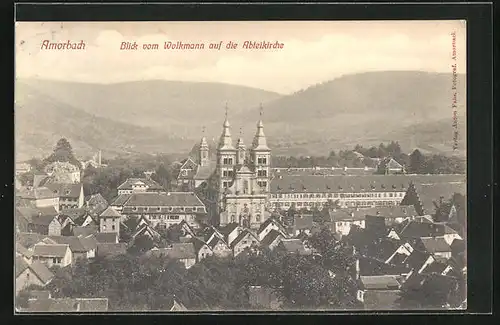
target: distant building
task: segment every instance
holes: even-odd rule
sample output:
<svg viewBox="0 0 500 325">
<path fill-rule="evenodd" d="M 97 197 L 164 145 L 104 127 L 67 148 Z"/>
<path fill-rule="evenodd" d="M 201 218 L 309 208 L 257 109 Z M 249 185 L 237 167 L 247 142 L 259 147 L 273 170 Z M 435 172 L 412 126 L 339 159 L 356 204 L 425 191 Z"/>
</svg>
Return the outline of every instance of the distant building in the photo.
<svg viewBox="0 0 500 325">
<path fill-rule="evenodd" d="M 71 264 L 73 260 L 72 252 L 67 244 L 51 244 L 39 243 L 34 246 L 33 251 L 33 262 L 38 261 L 47 265 L 47 267 L 58 266 L 63 267 L 67 266 Z"/>
<path fill-rule="evenodd" d="M 331 202 L 338 204 L 340 208 L 361 208 L 393 206 L 399 205 L 405 196 L 411 182 L 421 184 L 448 184 L 456 182 L 465 182 L 465 175 L 374 175 L 352 176 L 321 176 L 315 175 L 299 176 L 279 175 L 272 180 L 271 184 L 269 201 L 270 209 L 275 210 L 283 209 L 288 210 L 292 205 L 299 209 L 321 209 Z M 402 203 L 407 206 L 411 203 Z"/>
<path fill-rule="evenodd" d="M 107 209 L 102 212 L 99 216 L 99 228 L 101 233 L 111 232 L 114 233 L 120 234 L 121 214 L 120 214 L 110 207 L 107 208 Z"/>
<path fill-rule="evenodd" d="M 50 283 L 54 277 L 54 275 L 47 267 L 47 266 L 39 262 L 28 263 L 21 257 L 16 257 L 15 266 L 15 289 L 16 295 L 23 289 L 31 285 L 37 285 L 43 287 Z"/>
<path fill-rule="evenodd" d="M 394 275 L 381 275 L 379 276 L 361 276 L 359 282 L 359 288 L 357 298 L 364 306 L 365 310 L 392 310 L 397 309 L 397 299 L 399 298 L 400 288 L 400 284 Z"/>
<path fill-rule="evenodd" d="M 16 193 L 16 204 L 19 206 L 38 208 L 54 207 L 58 213 L 59 209 L 59 196 L 46 187 L 41 187 L 37 188 L 33 188 L 23 191 Z"/>
<path fill-rule="evenodd" d="M 98 215 L 104 211 L 109 205 L 106 199 L 99 193 L 91 195 L 85 197 L 85 204 L 90 214 L 94 215 Z"/>
<path fill-rule="evenodd" d="M 46 166 L 45 172 L 51 179 L 51 181 L 58 183 L 79 183 L 81 180 L 81 175 L 79 166 L 76 166 L 68 162 L 62 162 L 56 161 Z"/>
<path fill-rule="evenodd" d="M 63 211 L 67 209 L 75 209 L 82 208 L 85 202 L 84 197 L 83 184 L 81 183 L 66 184 L 58 183 L 51 183 L 44 185 L 49 189 L 55 194 L 59 197 L 59 210 Z"/>
<path fill-rule="evenodd" d="M 393 174 L 402 174 L 406 172 L 404 166 L 391 157 L 386 157 L 380 161 L 377 168 L 379 173 L 388 175 Z"/>
<path fill-rule="evenodd" d="M 162 227 L 165 229 L 184 220 L 192 227 L 199 228 L 201 222 L 206 219 L 207 210 L 202 202 L 195 193 L 189 192 L 169 192 L 167 193 L 135 193 L 126 198 L 122 204 L 121 214 L 127 218 L 134 217 L 136 218 L 143 217 L 150 222 L 153 229 L 157 226 Z M 116 204 L 115 201 L 112 205 Z"/>
<path fill-rule="evenodd" d="M 165 189 L 159 184 L 150 178 L 128 178 L 125 182 L 118 186 L 117 191 L 118 189 L 118 195 L 127 194 L 139 193 L 150 192 L 160 193 L 165 192 Z"/>
<path fill-rule="evenodd" d="M 196 262 L 196 254 L 194 245 L 191 243 L 173 243 L 168 246 L 164 248 L 154 248 L 147 252 L 146 255 L 150 255 L 162 257 L 163 256 L 172 259 L 180 261 L 185 267 L 187 269 L 193 266 Z"/>
</svg>

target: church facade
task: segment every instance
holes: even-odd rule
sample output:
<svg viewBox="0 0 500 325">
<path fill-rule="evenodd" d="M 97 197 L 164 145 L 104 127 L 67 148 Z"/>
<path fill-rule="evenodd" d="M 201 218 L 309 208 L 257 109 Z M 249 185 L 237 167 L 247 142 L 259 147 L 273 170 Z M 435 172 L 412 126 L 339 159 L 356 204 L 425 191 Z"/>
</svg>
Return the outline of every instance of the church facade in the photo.
<svg viewBox="0 0 500 325">
<path fill-rule="evenodd" d="M 222 133 L 217 145 L 215 165 L 213 171 L 206 181 L 197 188 L 204 198 L 214 225 L 223 226 L 235 222 L 246 228 L 257 228 L 268 218 L 269 213 L 266 209 L 270 187 L 271 171 L 270 161 L 271 157 L 271 150 L 267 144 L 262 120 L 258 121 L 255 135 L 251 145 L 248 149 L 241 136 L 234 145 L 231 133 L 231 127 L 226 114 L 223 125 Z M 198 157 L 201 166 L 208 164 L 209 147 L 204 136 L 200 143 Z"/>
</svg>

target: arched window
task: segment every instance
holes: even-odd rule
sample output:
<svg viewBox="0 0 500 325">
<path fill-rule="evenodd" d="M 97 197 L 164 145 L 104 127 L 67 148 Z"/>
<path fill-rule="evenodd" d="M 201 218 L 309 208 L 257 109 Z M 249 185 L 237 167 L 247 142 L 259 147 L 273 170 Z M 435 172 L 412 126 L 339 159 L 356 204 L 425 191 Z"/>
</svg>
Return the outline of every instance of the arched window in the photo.
<svg viewBox="0 0 500 325">
<path fill-rule="evenodd" d="M 256 217 L 256 222 L 260 222 L 261 221 L 261 217 L 260 214 L 257 214 Z"/>
</svg>

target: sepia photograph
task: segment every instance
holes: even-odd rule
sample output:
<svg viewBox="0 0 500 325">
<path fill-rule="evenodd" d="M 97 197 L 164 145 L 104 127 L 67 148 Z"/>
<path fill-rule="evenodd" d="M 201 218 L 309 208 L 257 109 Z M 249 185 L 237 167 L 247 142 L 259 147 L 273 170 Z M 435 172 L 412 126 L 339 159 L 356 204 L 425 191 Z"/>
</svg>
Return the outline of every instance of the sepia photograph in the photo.
<svg viewBox="0 0 500 325">
<path fill-rule="evenodd" d="M 190 312 L 378 311 L 467 310 L 467 247 L 466 20 L 282 21 L 15 22 L 15 124 L 14 291 L 15 313 Z"/>
</svg>

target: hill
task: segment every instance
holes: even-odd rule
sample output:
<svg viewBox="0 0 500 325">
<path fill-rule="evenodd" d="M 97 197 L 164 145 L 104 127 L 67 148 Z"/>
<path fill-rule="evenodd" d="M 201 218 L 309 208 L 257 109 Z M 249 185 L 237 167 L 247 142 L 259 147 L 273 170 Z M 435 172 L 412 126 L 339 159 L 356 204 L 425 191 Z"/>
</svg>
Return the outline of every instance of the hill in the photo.
<svg viewBox="0 0 500 325">
<path fill-rule="evenodd" d="M 266 106 L 264 121 L 269 140 L 278 153 L 309 154 L 326 154 L 327 150 L 350 148 L 357 144 L 365 146 L 375 145 L 392 140 L 399 141 L 405 151 L 416 147 L 435 152 L 449 152 L 453 143 L 451 74 L 410 71 L 400 72 L 373 72 L 349 75 L 316 85 L 273 101 Z M 461 137 L 465 136 L 465 91 L 458 92 L 458 118 Z M 458 75 L 458 87 L 465 89 L 466 80 L 464 75 Z M 461 149 L 465 151 L 465 141 L 458 144 Z"/>
<path fill-rule="evenodd" d="M 217 141 L 221 131 L 225 102 L 229 104 L 233 138 L 237 139 L 240 126 L 248 146 L 251 142 L 258 116 L 258 105 L 263 102 L 265 132 L 274 154 L 299 155 L 325 155 L 331 150 L 351 148 L 357 144 L 369 146 L 393 140 L 399 142 L 405 151 L 417 148 L 431 152 L 450 152 L 453 142 L 451 98 L 451 74 L 406 71 L 402 72 L 371 72 L 345 76 L 319 84 L 286 96 L 253 88 L 213 83 L 196 83 L 152 80 L 112 84 L 90 84 L 41 80 L 17 80 L 16 85 L 16 141 L 18 154 L 30 155 L 48 153 L 59 137 L 66 136 L 78 152 L 84 153 L 101 148 L 111 154 L 142 152 L 187 153 L 200 139 L 202 126 L 206 126 L 206 135 L 210 142 Z M 465 99 L 459 91 L 458 116 L 461 140 L 465 134 Z M 458 86 L 465 88 L 465 75 L 458 75 Z M 465 141 L 460 141 L 461 154 L 465 149 Z"/>
</svg>

